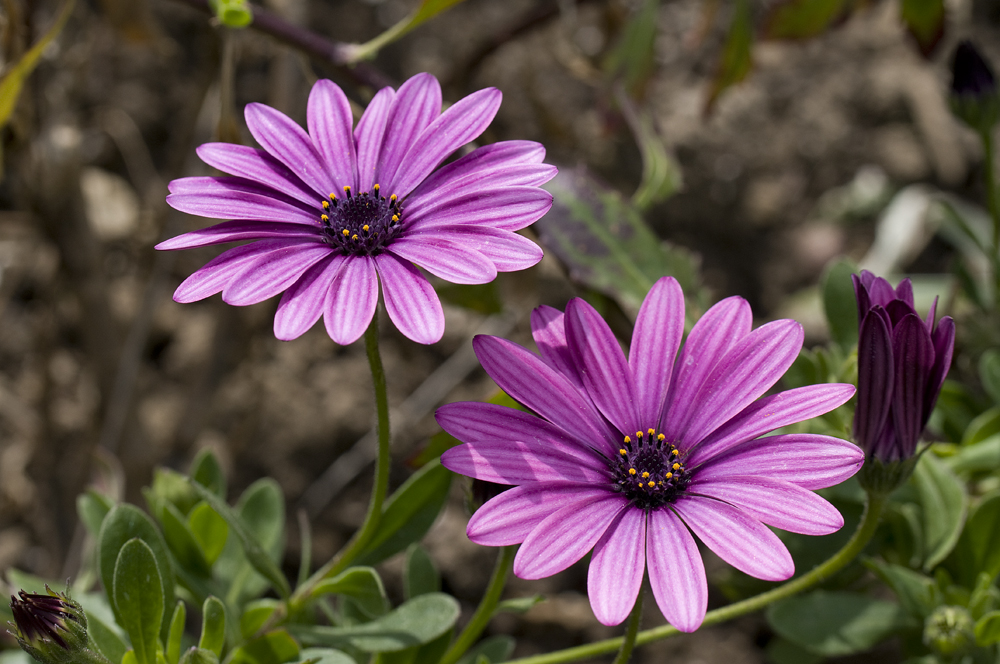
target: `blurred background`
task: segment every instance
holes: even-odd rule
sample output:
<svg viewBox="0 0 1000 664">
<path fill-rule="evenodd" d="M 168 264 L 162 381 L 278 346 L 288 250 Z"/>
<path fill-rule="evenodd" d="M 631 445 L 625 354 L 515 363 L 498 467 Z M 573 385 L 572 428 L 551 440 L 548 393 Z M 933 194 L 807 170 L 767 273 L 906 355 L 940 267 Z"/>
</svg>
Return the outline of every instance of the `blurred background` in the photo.
<svg viewBox="0 0 1000 664">
<path fill-rule="evenodd" d="M 843 255 L 880 274 L 917 274 L 918 308 L 937 293 L 948 314 L 963 249 L 933 202 L 944 197 L 970 218 L 983 218 L 982 143 L 948 111 L 949 58 L 959 39 L 971 39 L 995 68 L 1000 62 L 1000 1 L 948 0 L 938 18 L 907 20 L 904 0 L 827 2 L 828 16 L 804 29 L 781 17 L 786 0 L 468 0 L 426 22 L 353 71 L 259 30 L 225 28 L 196 0 L 76 0 L 61 33 L 46 45 L 19 95 L 0 100 L 16 104 L 0 135 L 3 171 L 0 181 L 0 565 L 64 580 L 77 572 L 85 532 L 76 519 L 76 495 L 91 482 L 139 504 L 156 466 L 185 469 L 198 450 L 210 447 L 226 464 L 233 496 L 263 474 L 275 477 L 288 499 L 288 565 L 299 559 L 296 511 L 312 519 L 316 561 L 330 557 L 362 520 L 369 490 L 374 407 L 363 346 L 338 347 L 320 325 L 295 342 L 278 342 L 269 330 L 277 300 L 241 309 L 218 299 L 179 305 L 169 297 L 180 281 L 219 252 L 218 247 L 159 254 L 151 248 L 159 240 L 206 224 L 165 206 L 166 183 L 180 176 L 211 174 L 193 152 L 198 144 L 219 139 L 253 144 L 241 117 L 246 102 L 267 102 L 304 125 L 307 94 L 317 77 L 333 78 L 362 110 L 379 81 L 395 85 L 423 70 L 441 79 L 447 103 L 488 85 L 504 91 L 503 107 L 481 142 L 524 138 L 541 142 L 564 174 L 553 186 L 558 205 L 530 231 L 548 251 L 541 265 L 476 289 L 442 286 L 447 326 L 442 342 L 418 347 L 383 324 L 383 351 L 395 421 L 393 487 L 412 472 L 406 463 L 437 430 L 431 413 L 440 402 L 488 398 L 496 388 L 479 368 L 468 344 L 475 333 L 499 334 L 529 346 L 528 313 L 540 303 L 561 307 L 573 295 L 586 294 L 626 328 L 639 298 L 597 259 L 612 243 L 682 279 L 693 311 L 730 294 L 748 298 L 759 321 L 791 315 L 806 325 L 808 345 L 828 337 L 816 287 L 827 264 Z M 585 593 L 584 564 L 549 579 L 529 583 L 512 579 L 510 594 L 551 594 L 523 617 L 497 618 L 491 629 L 519 636 L 519 655 L 617 634 L 594 621 Z M 410 14 L 413 0 L 268 0 L 268 16 L 294 36 L 305 29 L 334 42 L 366 42 Z M 465 485 L 455 481 L 451 502 L 424 542 L 442 570 L 445 588 L 473 608 L 496 555 L 466 540 Z M 752 617 L 643 650 L 642 662 L 763 662 L 768 633 L 762 618 Z M 0 73 L 9 72 L 55 22 L 64 5 L 56 0 L 2 0 L 0 15 Z M 584 199 L 614 238 L 600 240 L 566 205 Z M 652 259 L 645 253 L 649 230 L 665 242 Z M 401 573 L 391 561 L 382 570 L 390 585 Z M 863 661 L 892 661 L 887 653 Z"/>
</svg>

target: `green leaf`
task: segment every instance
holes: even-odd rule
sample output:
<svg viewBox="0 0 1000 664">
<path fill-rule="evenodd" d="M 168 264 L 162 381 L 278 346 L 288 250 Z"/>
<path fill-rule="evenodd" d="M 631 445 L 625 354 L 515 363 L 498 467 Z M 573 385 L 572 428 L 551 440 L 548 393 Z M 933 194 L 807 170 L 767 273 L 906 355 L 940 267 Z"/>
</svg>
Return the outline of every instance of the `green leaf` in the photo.
<svg viewBox="0 0 1000 664">
<path fill-rule="evenodd" d="M 440 431 L 431 437 L 426 447 L 407 461 L 408 465 L 415 468 L 419 468 L 438 458 L 448 449 L 463 443 L 444 431 Z"/>
<path fill-rule="evenodd" d="M 504 635 L 497 635 L 482 640 L 467 652 L 462 658 L 458 660 L 457 664 L 474 664 L 482 658 L 493 664 L 503 662 L 510 658 L 515 646 L 515 638 Z"/>
<path fill-rule="evenodd" d="M 924 553 L 924 570 L 929 571 L 946 558 L 958 541 L 965 519 L 968 501 L 964 486 L 946 464 L 932 453 L 922 455 L 914 470 L 910 482 L 917 490 L 923 515 Z"/>
<path fill-rule="evenodd" d="M 981 502 L 966 523 L 961 538 L 967 542 L 972 556 L 973 573 L 977 574 L 981 572 L 987 573 L 992 581 L 1000 572 L 1000 495 L 995 494 Z"/>
<path fill-rule="evenodd" d="M 335 577 L 322 580 L 316 587 L 311 596 L 314 598 L 329 594 L 336 594 L 350 597 L 363 614 L 371 618 L 382 616 L 389 610 L 390 606 L 383 583 L 376 570 L 370 567 L 351 567 Z"/>
<path fill-rule="evenodd" d="M 933 579 L 910 569 L 899 565 L 883 563 L 876 560 L 866 560 L 865 564 L 877 574 L 894 592 L 907 613 L 925 618 L 943 601 L 938 588 Z"/>
<path fill-rule="evenodd" d="M 185 605 L 182 601 L 178 601 L 175 607 L 170 623 L 165 651 L 165 658 L 169 664 L 176 664 L 179 662 L 186 619 L 186 609 Z"/>
<path fill-rule="evenodd" d="M 352 46 L 346 58 L 351 62 L 357 62 L 361 60 L 373 58 L 378 51 L 385 46 L 397 40 L 432 17 L 459 3 L 464 0 L 422 0 L 419 6 L 408 16 L 375 38 L 363 44 Z"/>
<path fill-rule="evenodd" d="M 187 521 L 181 511 L 170 502 L 165 502 L 160 505 L 159 515 L 167 545 L 174 554 L 181 566 L 187 570 L 201 576 L 206 577 L 211 576 L 211 567 L 206 558 L 199 543 L 188 525 Z"/>
<path fill-rule="evenodd" d="M 90 535 L 96 538 L 99 534 L 103 520 L 114 506 L 114 502 L 106 496 L 92 489 L 88 489 L 77 497 L 77 514 Z"/>
<path fill-rule="evenodd" d="M 625 311 L 634 315 L 653 284 L 662 276 L 675 276 L 692 304 L 701 299 L 698 260 L 688 251 L 660 240 L 647 225 L 639 211 L 618 193 L 602 184 L 584 170 L 563 170 L 546 188 L 555 196 L 551 211 L 534 225 L 542 242 L 567 268 L 573 280 L 615 299 Z"/>
<path fill-rule="evenodd" d="M 144 495 L 147 500 L 151 513 L 157 514 L 165 502 L 173 505 L 184 515 L 188 514 L 193 507 L 198 501 L 197 495 L 192 489 L 188 478 L 182 474 L 167 468 L 157 468 L 154 472 L 154 478 L 150 488 L 144 490 Z"/>
<path fill-rule="evenodd" d="M 174 576 L 167 547 L 159 531 L 152 520 L 143 512 L 132 505 L 123 503 L 114 507 L 104 519 L 98 538 L 98 550 L 97 554 L 100 576 L 118 624 L 125 625 L 123 617 L 115 601 L 114 575 L 119 553 L 125 543 L 134 538 L 140 538 L 152 551 L 161 580 L 163 597 L 160 615 L 166 615 L 173 610 L 174 600 Z"/>
<path fill-rule="evenodd" d="M 241 634 L 245 639 L 249 639 L 257 634 L 281 604 L 278 601 L 270 598 L 263 598 L 247 603 L 240 618 L 240 630 Z"/>
<path fill-rule="evenodd" d="M 976 644 L 981 647 L 987 647 L 995 644 L 1000 643 L 1000 611 L 993 611 L 983 616 L 976 622 L 975 629 Z"/>
<path fill-rule="evenodd" d="M 825 659 L 820 655 L 807 651 L 802 647 L 777 635 L 769 640 L 766 647 L 767 663 L 772 664 L 820 664 Z"/>
<path fill-rule="evenodd" d="M 531 608 L 544 600 L 544 595 L 537 594 L 532 596 L 517 598 L 513 598 L 500 602 L 493 613 L 501 613 L 506 612 L 520 614 L 527 612 Z"/>
<path fill-rule="evenodd" d="M 209 0 L 209 4 L 219 21 L 224 25 L 231 28 L 244 28 L 250 25 L 253 20 L 253 14 L 251 6 L 247 0 Z"/>
<path fill-rule="evenodd" d="M 192 647 L 184 655 L 181 660 L 180 664 L 219 664 L 219 659 L 213 652 Z M 122 664 L 126 664 L 124 661 Z"/>
<path fill-rule="evenodd" d="M 220 657 L 225 643 L 226 627 L 226 612 L 224 604 L 217 597 L 209 596 L 203 604 L 203 615 L 202 630 L 198 646 L 199 648 L 211 651 Z"/>
<path fill-rule="evenodd" d="M 945 15 L 944 0 L 902 0 L 900 7 L 900 17 L 917 44 L 922 54 L 928 57 L 944 35 Z"/>
<path fill-rule="evenodd" d="M 451 644 L 454 636 L 454 629 L 451 628 L 432 641 L 419 646 L 415 646 L 397 651 L 377 653 L 372 664 L 422 664 L 440 662 L 443 656 Z"/>
<path fill-rule="evenodd" d="M 991 348 L 984 352 L 980 359 L 978 367 L 979 377 L 984 389 L 996 404 L 1000 405 L 1000 349 L 996 348 Z"/>
<path fill-rule="evenodd" d="M 222 467 L 215 454 L 209 448 L 204 448 L 194 458 L 189 473 L 191 479 L 212 491 L 215 495 L 224 500 L 227 494 L 227 481 Z"/>
<path fill-rule="evenodd" d="M 655 43 L 657 31 L 657 21 L 660 4 L 659 0 L 644 0 L 625 25 L 616 43 L 605 60 L 604 67 L 610 78 L 622 80 L 629 95 L 635 98 L 643 97 L 648 82 L 655 69 Z"/>
<path fill-rule="evenodd" d="M 35 69 L 43 52 L 62 30 L 72 12 L 74 5 L 74 0 L 66 0 L 56 20 L 43 36 L 24 54 L 19 61 L 8 69 L 0 81 L 0 128 L 5 127 L 14 111 L 25 81 Z"/>
<path fill-rule="evenodd" d="M 427 464 L 412 475 L 386 502 L 377 532 L 363 554 L 359 557 L 358 562 L 371 565 L 376 564 L 404 550 L 412 543 L 419 541 L 427 533 L 443 507 L 447 499 L 453 475 L 436 460 Z"/>
<path fill-rule="evenodd" d="M 164 613 L 164 586 L 153 551 L 147 543 L 137 537 L 127 541 L 121 549 L 116 561 L 114 573 L 114 603 L 121 618 L 120 622 L 128 634 L 134 649 L 138 664 L 156 664 L 158 638 Z"/>
<path fill-rule="evenodd" d="M 130 649 L 122 656 L 121 664 L 139 664 L 135 654 L 135 651 Z"/>
<path fill-rule="evenodd" d="M 803 39 L 817 36 L 825 32 L 846 17 L 855 4 L 852 0 L 784 0 L 772 6 L 765 21 L 764 35 L 769 39 Z"/>
<path fill-rule="evenodd" d="M 262 531 L 265 536 L 273 536 L 275 530 L 283 531 L 283 500 L 279 497 L 281 504 L 281 526 L 275 529 L 273 519 L 274 515 L 269 513 L 268 504 L 272 500 L 265 497 L 258 498 L 263 492 L 253 494 L 242 504 L 239 516 L 223 501 L 202 485 L 192 482 L 193 486 L 204 501 L 222 517 L 239 540 L 247 560 L 253 568 L 272 584 L 281 596 L 287 598 L 290 593 L 289 584 L 274 560 L 269 554 L 258 535 Z M 273 484 L 273 480 L 264 479 L 249 487 L 244 497 L 256 487 Z M 272 546 L 275 540 L 280 544 L 280 531 L 278 537 L 271 537 L 263 541 Z"/>
<path fill-rule="evenodd" d="M 328 648 L 305 648 L 300 651 L 300 657 L 299 662 L 304 663 L 309 662 L 312 664 L 356 664 L 354 659 L 342 651 Z"/>
<path fill-rule="evenodd" d="M 233 652 L 228 659 L 228 664 L 279 664 L 296 661 L 300 658 L 300 651 L 298 643 L 293 639 L 285 629 L 279 629 L 247 642 Z"/>
<path fill-rule="evenodd" d="M 104 656 L 113 662 L 120 662 L 128 648 L 123 638 L 119 633 L 119 627 L 112 622 L 113 616 L 108 608 L 107 622 L 96 614 L 91 607 L 81 602 L 88 618 L 88 634 Z"/>
<path fill-rule="evenodd" d="M 962 438 L 961 446 L 965 447 L 975 445 L 995 435 L 1000 434 L 1000 406 L 996 406 L 985 411 L 973 419 L 967 428 Z"/>
<path fill-rule="evenodd" d="M 858 316 L 856 300 L 851 276 L 858 268 L 852 261 L 844 259 L 831 264 L 826 270 L 822 279 L 823 304 L 832 339 L 845 350 L 853 348 L 858 343 Z"/>
<path fill-rule="evenodd" d="M 768 622 L 777 634 L 812 653 L 828 657 L 843 656 L 867 650 L 890 636 L 899 629 L 915 624 L 908 618 L 897 604 L 871 598 L 863 595 L 845 592 L 816 591 L 811 593 L 774 604 L 767 611 Z"/>
<path fill-rule="evenodd" d="M 411 599 L 420 595 L 441 591 L 441 578 L 430 556 L 425 549 L 417 544 L 413 544 L 408 548 L 403 572 L 404 592 L 406 598 Z"/>
<path fill-rule="evenodd" d="M 496 280 L 485 284 L 458 284 L 444 283 L 436 287 L 436 291 L 443 301 L 473 311 L 486 315 L 497 314 L 503 310 L 503 303 L 498 292 Z"/>
<path fill-rule="evenodd" d="M 205 502 L 201 500 L 191 511 L 188 517 L 188 526 L 197 542 L 206 561 L 211 567 L 221 554 L 227 541 L 229 529 L 226 521 Z"/>
<path fill-rule="evenodd" d="M 719 60 L 706 104 L 706 111 L 710 110 L 721 93 L 728 88 L 742 81 L 752 69 L 752 50 L 754 30 L 752 20 L 750 0 L 736 0 L 728 34 Z"/>
<path fill-rule="evenodd" d="M 949 466 L 954 472 L 964 476 L 969 474 L 990 472 L 1000 468 L 1000 434 L 994 435 L 971 446 L 959 448 L 958 453 L 945 459 Z"/>
<path fill-rule="evenodd" d="M 393 611 L 371 622 L 359 625 L 339 627 L 292 625 L 288 626 L 304 644 L 326 646 L 348 646 L 367 652 L 389 652 L 402 650 L 417 645 L 430 642 L 444 633 L 453 625 L 460 612 L 458 602 L 453 597 L 440 593 L 433 593 L 420 596 L 406 602 Z"/>
<path fill-rule="evenodd" d="M 682 185 L 682 174 L 680 168 L 668 151 L 664 142 L 655 127 L 653 116 L 647 108 L 640 108 L 622 91 L 616 97 L 642 156 L 643 170 L 642 181 L 632 197 L 632 202 L 637 210 L 644 211 L 654 204 L 661 202 L 676 192 Z"/>
</svg>

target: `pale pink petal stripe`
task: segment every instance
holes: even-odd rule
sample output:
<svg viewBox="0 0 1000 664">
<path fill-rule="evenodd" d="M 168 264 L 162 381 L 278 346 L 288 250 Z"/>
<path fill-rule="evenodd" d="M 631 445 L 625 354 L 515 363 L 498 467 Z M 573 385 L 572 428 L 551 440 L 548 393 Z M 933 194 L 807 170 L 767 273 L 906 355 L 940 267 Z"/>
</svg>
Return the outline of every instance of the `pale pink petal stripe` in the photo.
<svg viewBox="0 0 1000 664">
<path fill-rule="evenodd" d="M 373 318 L 378 301 L 378 282 L 373 258 L 365 256 L 349 256 L 331 284 L 324 307 L 324 321 L 328 334 L 334 342 L 343 345 L 351 344 L 362 336 Z"/>
<path fill-rule="evenodd" d="M 309 95 L 307 109 L 307 126 L 314 145 L 323 157 L 326 170 L 333 180 L 335 191 L 342 191 L 344 186 L 357 187 L 357 161 L 355 144 L 353 134 L 353 118 L 349 101 L 339 86 L 329 80 L 321 79 L 314 84 Z"/>
<path fill-rule="evenodd" d="M 245 117 L 248 128 L 255 139 L 267 152 L 287 166 L 292 173 L 317 192 L 323 195 L 334 191 L 334 184 L 322 164 L 323 157 L 317 151 L 308 134 L 297 124 L 278 110 L 259 103 L 250 103 L 245 108 Z"/>
<path fill-rule="evenodd" d="M 759 475 L 735 475 L 719 480 L 702 480 L 696 473 L 695 480 L 688 488 L 688 493 L 701 495 L 727 502 L 738 507 L 763 523 L 786 531 L 810 535 L 825 535 L 839 530 L 844 524 L 843 518 L 837 509 L 818 495 L 791 483 Z"/>
<path fill-rule="evenodd" d="M 609 526 L 595 546 L 588 572 L 588 595 L 593 610 L 599 622 L 608 626 L 620 624 L 628 617 L 641 589 L 646 563 L 646 514 L 643 510 L 627 507 L 619 513 L 618 518 Z"/>
<path fill-rule="evenodd" d="M 545 363 L 558 372 L 562 374 L 583 392 L 583 387 L 579 372 L 570 354 L 566 339 L 564 313 L 552 307 L 542 305 L 533 310 L 530 317 L 533 338 L 542 358 Z"/>
<path fill-rule="evenodd" d="M 640 416 L 646 422 L 657 427 L 669 386 L 674 363 L 683 336 L 685 320 L 684 296 L 679 283 L 672 277 L 663 277 L 656 282 L 645 298 L 638 314 L 629 352 L 629 364 L 635 379 Z"/>
<path fill-rule="evenodd" d="M 404 336 L 418 343 L 427 344 L 435 343 L 441 339 L 444 329 L 444 319 L 443 308 L 432 286 L 414 265 L 397 257 L 390 253 L 383 253 L 374 258 L 382 286 L 386 309 L 391 320 Z"/>
<path fill-rule="evenodd" d="M 361 192 L 370 191 L 375 183 L 376 172 L 387 121 L 389 113 L 396 95 L 395 91 L 388 86 L 378 91 L 362 115 L 354 131 L 354 136 L 357 147 L 358 173 L 358 187 Z"/>
<path fill-rule="evenodd" d="M 283 222 L 257 221 L 229 221 L 173 237 L 158 244 L 154 248 L 158 250 L 175 250 L 199 247 L 237 241 L 270 238 L 306 238 L 321 239 L 322 231 L 313 225 Z"/>
<path fill-rule="evenodd" d="M 206 164 L 231 175 L 241 176 L 273 188 L 304 203 L 311 205 L 319 204 L 327 192 L 315 192 L 298 178 L 286 165 L 269 155 L 266 151 L 252 147 L 227 143 L 207 143 L 196 148 L 196 153 Z"/>
<path fill-rule="evenodd" d="M 521 543 L 535 527 L 552 514 L 565 508 L 572 510 L 609 495 L 606 489 L 587 484 L 550 482 L 543 484 L 529 484 L 509 489 L 489 501 L 473 514 L 468 523 L 467 533 L 470 540 L 484 546 L 504 546 Z"/>
<path fill-rule="evenodd" d="M 347 259 L 339 253 L 332 253 L 329 257 L 317 263 L 283 294 L 278 306 L 273 323 L 275 337 L 281 340 L 294 340 L 310 329 L 321 317 L 329 289 L 334 278 Z"/>
<path fill-rule="evenodd" d="M 411 166 L 408 152 L 429 125 L 438 118 L 442 107 L 442 95 L 440 85 L 435 77 L 426 73 L 421 73 L 412 77 L 402 84 L 398 90 L 389 113 L 385 134 L 380 152 L 375 181 L 386 187 L 386 195 L 396 194 L 403 199 L 412 188 L 403 190 L 397 186 L 398 179 L 397 170 L 407 171 Z"/>
<path fill-rule="evenodd" d="M 480 284 L 492 282 L 497 277 L 497 270 L 493 263 L 482 254 L 470 247 L 444 238 L 431 235 L 407 235 L 393 241 L 388 251 L 425 269 L 432 274 L 452 283 L 463 284 Z"/>
<path fill-rule="evenodd" d="M 261 255 L 280 250 L 288 245 L 288 240 L 263 240 L 227 250 L 192 274 L 179 285 L 173 296 L 174 301 L 181 303 L 188 303 L 200 300 L 222 291 L 232 278 Z"/>
<path fill-rule="evenodd" d="M 314 242 L 303 244 L 290 245 L 276 251 L 265 254 L 245 266 L 232 279 L 222 292 L 222 300 L 233 306 L 245 306 L 258 303 L 277 295 L 293 284 L 313 265 L 333 253 L 332 249 L 326 244 Z"/>
<path fill-rule="evenodd" d="M 707 610 L 708 596 L 707 581 L 703 562 L 696 542 L 688 529 L 676 514 L 668 507 L 650 512 L 647 530 L 647 558 L 651 588 L 658 607 L 670 624 L 684 632 L 693 632 L 701 625 Z"/>
<path fill-rule="evenodd" d="M 514 440 L 490 440 L 464 444 L 447 449 L 442 456 L 442 463 L 452 471 L 477 479 L 498 484 L 519 485 L 528 483 L 562 481 L 599 484 L 610 484 L 610 475 L 605 464 L 593 458 L 588 462 L 577 457 L 565 454 L 560 450 L 548 450 L 542 447 Z"/>
</svg>

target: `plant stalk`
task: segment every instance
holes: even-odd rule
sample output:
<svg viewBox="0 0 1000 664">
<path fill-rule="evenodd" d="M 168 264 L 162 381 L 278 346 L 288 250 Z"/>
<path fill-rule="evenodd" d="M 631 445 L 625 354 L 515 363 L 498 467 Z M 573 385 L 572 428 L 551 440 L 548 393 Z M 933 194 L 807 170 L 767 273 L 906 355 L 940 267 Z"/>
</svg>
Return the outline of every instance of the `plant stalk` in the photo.
<svg viewBox="0 0 1000 664">
<path fill-rule="evenodd" d="M 627 664 L 629 661 L 636 642 L 638 630 L 641 620 L 643 597 L 643 590 L 640 589 L 633 608 L 628 619 L 627 627 L 623 642 L 613 664 Z"/>
</svg>

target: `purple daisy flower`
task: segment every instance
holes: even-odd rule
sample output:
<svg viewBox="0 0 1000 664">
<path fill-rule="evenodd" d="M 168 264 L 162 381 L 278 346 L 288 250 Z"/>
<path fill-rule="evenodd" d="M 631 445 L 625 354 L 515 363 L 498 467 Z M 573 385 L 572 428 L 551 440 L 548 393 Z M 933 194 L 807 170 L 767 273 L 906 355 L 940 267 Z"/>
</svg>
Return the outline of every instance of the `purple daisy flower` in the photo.
<svg viewBox="0 0 1000 664">
<path fill-rule="evenodd" d="M 863 461 L 862 451 L 849 442 L 822 435 L 788 434 L 759 438 L 775 429 L 825 413 L 846 402 L 854 392 L 853 385 L 825 384 L 790 390 L 759 399 L 795 360 L 804 339 L 800 324 L 782 319 L 751 331 L 751 308 L 737 296 L 718 302 L 695 325 L 680 352 L 685 320 L 683 292 L 672 277 L 656 282 L 640 309 L 627 358 L 601 315 L 580 298 L 570 301 L 564 314 L 547 306 L 535 310 L 531 321 L 540 356 L 501 338 L 479 336 L 474 345 L 484 369 L 505 392 L 536 414 L 483 403 L 454 403 L 437 410 L 437 420 L 446 431 L 466 443 L 446 451 L 441 460 L 451 470 L 482 480 L 516 486 L 486 503 L 471 518 L 467 531 L 471 540 L 490 547 L 521 543 L 513 568 L 520 578 L 539 579 L 562 571 L 593 549 L 588 578 L 589 599 L 598 621 L 611 626 L 628 617 L 648 568 L 653 595 L 667 620 L 682 631 L 693 631 L 702 623 L 707 607 L 707 581 L 695 536 L 728 563 L 757 578 L 776 581 L 788 578 L 795 572 L 789 552 L 767 525 L 794 532 L 818 535 L 834 532 L 844 524 L 838 510 L 810 490 L 835 485 L 857 472 Z"/>
<path fill-rule="evenodd" d="M 186 279 L 173 294 L 176 302 L 193 302 L 220 292 L 227 303 L 240 306 L 257 303 L 283 292 L 274 321 L 275 336 L 286 341 L 299 337 L 323 316 L 329 336 L 337 343 L 348 345 L 360 337 L 373 317 L 381 287 L 387 314 L 403 335 L 422 344 L 439 341 L 445 328 L 442 308 L 435 291 L 418 267 L 452 283 L 471 284 L 489 283 L 501 271 L 523 270 L 542 258 L 541 248 L 517 233 L 547 213 L 553 198 L 539 186 L 555 176 L 555 167 L 542 163 L 545 148 L 531 141 L 507 141 L 481 147 L 438 169 L 454 151 L 478 137 L 492 121 L 501 103 L 501 93 L 493 87 L 472 93 L 443 112 L 440 83 L 430 74 L 418 74 L 396 90 L 387 87 L 377 92 L 355 128 L 348 99 L 335 83 L 320 79 L 310 93 L 307 114 L 308 133 L 282 113 L 263 104 L 248 104 L 244 113 L 249 130 L 263 149 L 220 143 L 203 144 L 197 151 L 204 162 L 232 176 L 183 178 L 172 182 L 167 202 L 175 209 L 199 216 L 232 220 L 161 242 L 156 249 L 173 250 L 251 239 L 251 243 L 229 249 Z"/>
</svg>

